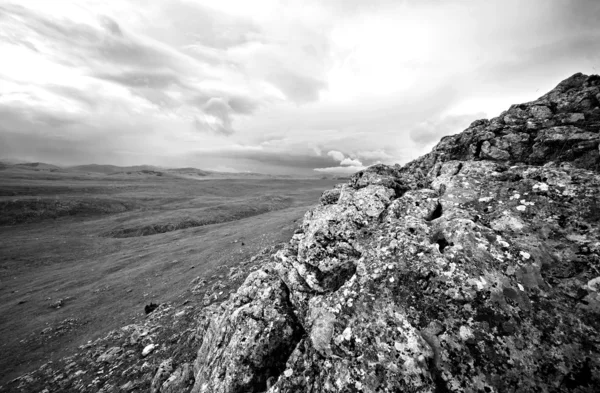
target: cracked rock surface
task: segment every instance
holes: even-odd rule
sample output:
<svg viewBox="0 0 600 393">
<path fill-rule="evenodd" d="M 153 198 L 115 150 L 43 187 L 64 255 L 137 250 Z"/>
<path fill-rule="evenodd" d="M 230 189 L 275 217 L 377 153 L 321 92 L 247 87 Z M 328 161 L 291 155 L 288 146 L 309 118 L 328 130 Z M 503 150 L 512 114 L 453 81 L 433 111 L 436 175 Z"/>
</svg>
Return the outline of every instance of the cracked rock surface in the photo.
<svg viewBox="0 0 600 393">
<path fill-rule="evenodd" d="M 319 205 L 307 212 L 302 225 L 286 247 L 247 280 L 230 300 L 219 307 L 207 329 L 194 366 L 196 392 L 523 392 L 596 391 L 600 385 L 600 178 L 599 173 L 600 77 L 576 74 L 536 101 L 514 106 L 495 119 L 475 121 L 464 133 L 443 138 L 432 152 L 402 167 L 378 165 L 358 173 L 346 184 L 324 193 Z"/>
</svg>

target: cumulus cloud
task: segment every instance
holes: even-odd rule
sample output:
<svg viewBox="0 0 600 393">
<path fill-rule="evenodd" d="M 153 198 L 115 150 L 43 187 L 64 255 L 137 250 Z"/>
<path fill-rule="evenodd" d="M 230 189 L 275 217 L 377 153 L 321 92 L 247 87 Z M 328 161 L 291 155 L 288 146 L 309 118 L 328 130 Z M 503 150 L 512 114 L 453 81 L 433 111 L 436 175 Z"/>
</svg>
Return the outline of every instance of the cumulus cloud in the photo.
<svg viewBox="0 0 600 393">
<path fill-rule="evenodd" d="M 335 160 L 341 162 L 345 158 L 344 154 L 338 151 L 332 150 L 326 154 Z"/>
<path fill-rule="evenodd" d="M 334 167 L 316 168 L 315 167 L 314 171 L 322 173 L 333 174 L 345 174 L 343 175 L 353 174 L 361 170 L 365 169 L 365 167 L 361 166 L 338 166 Z"/>
<path fill-rule="evenodd" d="M 353 159 L 349 158 L 344 158 L 340 163 L 341 166 L 349 166 L 362 167 L 363 165 L 359 160 Z"/>
<path fill-rule="evenodd" d="M 313 170 L 319 172 L 333 174 L 347 174 L 354 173 L 365 168 L 362 162 L 357 159 L 355 159 L 348 157 L 343 153 L 339 151 L 335 150 L 330 150 L 326 155 L 330 157 L 339 162 L 339 165 L 334 167 L 330 166 L 324 167 L 318 167 Z"/>
</svg>

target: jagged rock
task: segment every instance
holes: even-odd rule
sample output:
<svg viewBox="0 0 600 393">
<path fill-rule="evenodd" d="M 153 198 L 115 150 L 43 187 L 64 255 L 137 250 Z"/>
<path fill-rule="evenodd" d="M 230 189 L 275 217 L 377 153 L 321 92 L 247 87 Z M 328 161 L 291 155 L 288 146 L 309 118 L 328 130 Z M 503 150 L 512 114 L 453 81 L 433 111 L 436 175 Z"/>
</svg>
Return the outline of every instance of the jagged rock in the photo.
<svg viewBox="0 0 600 393">
<path fill-rule="evenodd" d="M 302 329 L 292 312 L 292 307 L 289 300 L 289 290 L 273 270 L 263 269 L 251 274 L 231 300 L 225 305 L 222 314 L 211 320 L 203 336 L 203 340 L 194 367 L 196 383 L 192 392 L 222 392 L 265 391 L 268 378 L 280 375 L 286 360 L 303 333 Z"/>
<path fill-rule="evenodd" d="M 167 379 L 170 375 L 173 370 L 173 364 L 172 359 L 167 359 L 162 362 L 159 366 L 155 374 L 151 384 L 150 393 L 159 393 L 163 384 Z"/>
<path fill-rule="evenodd" d="M 162 385 L 160 392 L 163 393 L 179 393 L 185 391 L 188 387 L 193 381 L 193 369 L 191 365 L 186 363 L 181 366 L 174 372 L 169 377 Z"/>
<path fill-rule="evenodd" d="M 599 171 L 600 77 L 576 74 L 534 102 L 513 106 L 495 119 L 474 121 L 463 133 L 443 138 L 432 152 L 402 167 L 378 165 L 355 174 L 347 184 L 324 193 L 319 205 L 307 212 L 299 232 L 262 269 L 252 274 L 231 299 L 213 310 L 212 320 L 197 330 L 202 343 L 194 366 L 195 380 L 194 392 L 281 392 L 471 392 L 595 391 L 600 384 L 600 176 Z"/>
<path fill-rule="evenodd" d="M 113 347 L 109 349 L 104 353 L 98 357 L 97 361 L 100 362 L 107 362 L 107 363 L 111 362 L 117 358 L 123 351 L 122 348 L 118 347 Z"/>
</svg>

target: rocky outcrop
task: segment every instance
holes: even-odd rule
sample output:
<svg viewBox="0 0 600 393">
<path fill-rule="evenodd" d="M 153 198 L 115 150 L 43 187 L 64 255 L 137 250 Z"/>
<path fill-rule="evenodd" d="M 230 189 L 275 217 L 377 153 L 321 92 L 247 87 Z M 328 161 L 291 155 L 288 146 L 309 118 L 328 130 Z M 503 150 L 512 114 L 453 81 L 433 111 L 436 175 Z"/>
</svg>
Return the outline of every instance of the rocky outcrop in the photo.
<svg viewBox="0 0 600 393">
<path fill-rule="evenodd" d="M 198 298 L 176 306 L 164 303 L 142 320 L 83 345 L 75 355 L 47 364 L 0 387 L 0 392 L 235 392 L 597 392 L 600 379 L 600 77 L 576 74 L 536 101 L 514 106 L 495 119 L 475 121 L 464 133 L 444 138 L 430 153 L 404 166 L 376 165 L 354 175 L 347 183 L 323 193 L 318 205 L 306 213 L 303 222 L 287 245 L 271 248 L 222 274 L 196 277 L 189 291 Z M 64 333 L 64 322 L 59 329 L 45 328 L 41 335 Z M 228 294 L 245 280 L 236 293 Z"/>
<path fill-rule="evenodd" d="M 431 153 L 402 167 L 375 166 L 354 175 L 349 182 L 323 194 L 319 205 L 309 211 L 290 243 L 248 279 L 231 299 L 214 309 L 214 316 L 198 331 L 202 341 L 194 366 L 195 384 L 192 392 L 523 392 L 596 391 L 600 383 L 600 175 L 599 171 L 600 105 L 600 77 L 576 74 L 536 101 L 514 106 L 495 119 L 475 121 L 464 133 L 443 138 Z"/>
</svg>

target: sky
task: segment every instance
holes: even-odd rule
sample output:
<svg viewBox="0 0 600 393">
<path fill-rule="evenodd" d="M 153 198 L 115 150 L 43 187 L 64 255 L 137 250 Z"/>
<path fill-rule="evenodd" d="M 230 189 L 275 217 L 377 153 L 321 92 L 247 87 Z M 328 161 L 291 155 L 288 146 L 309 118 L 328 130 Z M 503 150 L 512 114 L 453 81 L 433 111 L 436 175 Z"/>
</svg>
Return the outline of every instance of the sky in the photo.
<svg viewBox="0 0 600 393">
<path fill-rule="evenodd" d="M 209 170 L 282 174 L 349 174 L 375 163 L 403 164 L 429 151 L 442 136 L 458 133 L 476 119 L 494 117 L 513 104 L 535 99 L 575 72 L 600 74 L 600 1 L 594 0 L 328 0 L 22 0 L 11 2 L 0 0 L 0 157 L 73 166 L 90 163 L 124 165 L 191 166 Z"/>
</svg>

